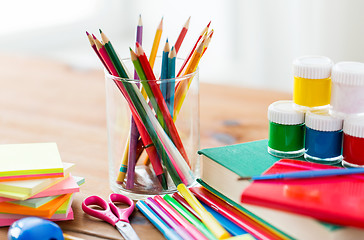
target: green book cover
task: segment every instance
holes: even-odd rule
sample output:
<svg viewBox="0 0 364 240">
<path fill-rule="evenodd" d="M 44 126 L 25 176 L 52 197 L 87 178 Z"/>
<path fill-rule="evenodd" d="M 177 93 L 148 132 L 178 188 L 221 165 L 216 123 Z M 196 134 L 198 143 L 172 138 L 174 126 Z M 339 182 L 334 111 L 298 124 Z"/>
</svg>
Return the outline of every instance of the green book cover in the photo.
<svg viewBox="0 0 364 240">
<path fill-rule="evenodd" d="M 277 161 L 281 159 L 271 155 L 267 152 L 267 147 L 268 141 L 266 138 L 265 140 L 261 140 L 250 142 L 226 146 L 220 147 L 203 149 L 197 152 L 201 155 L 203 155 L 209 158 L 233 172 L 240 176 L 249 176 L 260 175 Z M 304 160 L 302 157 L 296 159 Z"/>
</svg>

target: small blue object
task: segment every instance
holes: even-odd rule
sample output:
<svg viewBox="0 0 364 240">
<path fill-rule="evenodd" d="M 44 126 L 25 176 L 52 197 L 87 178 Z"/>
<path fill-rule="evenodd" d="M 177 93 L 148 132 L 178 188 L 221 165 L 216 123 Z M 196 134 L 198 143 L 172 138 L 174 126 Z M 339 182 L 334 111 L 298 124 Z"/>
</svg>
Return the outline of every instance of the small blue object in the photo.
<svg viewBox="0 0 364 240">
<path fill-rule="evenodd" d="M 8 233 L 8 240 L 40 240 L 38 239 L 47 240 L 64 240 L 62 231 L 58 225 L 48 220 L 43 219 L 35 217 L 28 217 L 19 220 L 13 223 L 10 227 Z"/>
<path fill-rule="evenodd" d="M 306 133 L 305 142 L 306 154 L 312 157 L 320 159 L 332 159 L 341 156 L 342 148 L 342 130 L 334 131 L 320 131 L 306 127 Z"/>
</svg>

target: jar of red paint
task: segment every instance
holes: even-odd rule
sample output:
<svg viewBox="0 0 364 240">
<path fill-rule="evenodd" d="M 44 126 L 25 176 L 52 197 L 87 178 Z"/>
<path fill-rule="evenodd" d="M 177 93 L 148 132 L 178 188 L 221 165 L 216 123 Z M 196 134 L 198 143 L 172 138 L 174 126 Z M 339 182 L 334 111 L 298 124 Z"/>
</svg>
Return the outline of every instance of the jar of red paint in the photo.
<svg viewBox="0 0 364 240">
<path fill-rule="evenodd" d="M 342 165 L 345 167 L 364 167 L 364 116 L 363 115 L 359 116 L 355 116 L 349 117 L 344 120 L 343 133 L 344 131 L 343 146 L 343 158 Z"/>
</svg>

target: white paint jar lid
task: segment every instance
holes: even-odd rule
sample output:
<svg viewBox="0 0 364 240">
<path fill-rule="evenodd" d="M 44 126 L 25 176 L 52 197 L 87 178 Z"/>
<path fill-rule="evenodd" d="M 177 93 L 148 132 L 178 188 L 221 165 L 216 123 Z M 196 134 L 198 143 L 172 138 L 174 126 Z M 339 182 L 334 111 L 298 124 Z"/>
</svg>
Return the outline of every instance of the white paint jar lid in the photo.
<svg viewBox="0 0 364 240">
<path fill-rule="evenodd" d="M 296 125 L 304 123 L 304 112 L 296 111 L 298 110 L 294 109 L 294 105 L 292 101 L 288 100 L 280 100 L 282 101 L 277 101 L 271 104 L 268 108 L 268 120 L 275 123 L 285 125 Z"/>
<path fill-rule="evenodd" d="M 343 126 L 343 119 L 341 118 L 335 117 L 329 114 L 328 111 L 307 111 L 306 114 L 305 119 L 305 123 L 306 127 L 319 131 L 337 131 L 342 130 Z"/>
<path fill-rule="evenodd" d="M 340 63 L 335 64 L 332 70 L 332 82 L 335 83 L 343 84 L 347 85 L 360 86 L 364 85 L 364 63 L 356 62 L 338 62 Z"/>
<path fill-rule="evenodd" d="M 364 116 L 362 115 L 360 116 L 353 116 L 349 117 L 344 120 L 344 124 L 343 131 L 347 134 L 355 137 L 364 138 Z"/>
<path fill-rule="evenodd" d="M 305 56 L 297 58 L 293 62 L 293 74 L 295 77 L 299 77 L 309 79 L 323 79 L 328 78 L 331 76 L 331 72 L 333 64 L 333 62 L 330 58 L 323 56 Z"/>
</svg>

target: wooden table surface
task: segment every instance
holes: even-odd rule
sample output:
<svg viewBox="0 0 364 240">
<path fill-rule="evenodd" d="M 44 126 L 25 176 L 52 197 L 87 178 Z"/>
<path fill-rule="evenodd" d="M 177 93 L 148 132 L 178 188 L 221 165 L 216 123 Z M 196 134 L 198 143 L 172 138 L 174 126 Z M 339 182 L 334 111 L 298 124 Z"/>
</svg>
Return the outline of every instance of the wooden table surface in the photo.
<svg viewBox="0 0 364 240">
<path fill-rule="evenodd" d="M 122 239 L 117 230 L 107 223 L 93 219 L 85 215 L 81 208 L 81 202 L 87 196 L 96 194 L 105 198 L 111 193 L 108 180 L 107 145 L 105 109 L 105 92 L 103 71 L 84 71 L 70 68 L 69 66 L 52 61 L 27 57 L 0 56 L 0 144 L 19 143 L 52 142 L 57 143 L 63 161 L 75 163 L 76 167 L 72 174 L 85 177 L 86 182 L 75 196 L 72 206 L 75 214 L 74 221 L 58 222 L 64 232 L 86 239 Z M 266 113 L 268 105 L 276 100 L 290 99 L 291 95 L 287 93 L 208 84 L 202 83 L 200 87 L 200 124 L 201 148 L 221 146 L 267 138 L 268 128 Z M 141 239 L 164 239 L 157 230 L 140 212 L 135 211 L 132 216 L 131 222 L 133 227 Z M 0 230 L 0 239 L 5 239 L 8 228 L 3 226 Z"/>
</svg>

